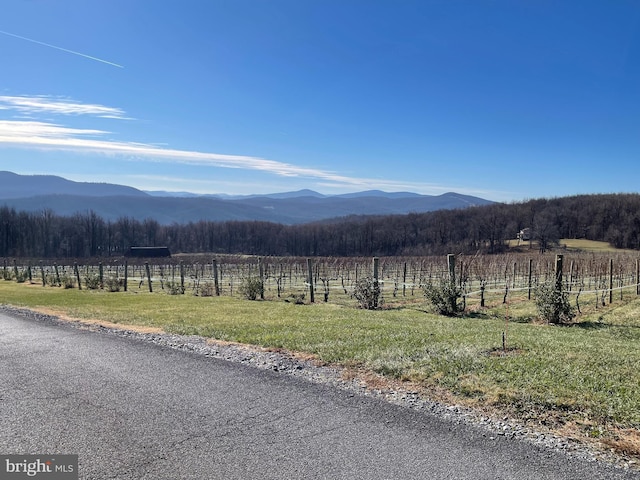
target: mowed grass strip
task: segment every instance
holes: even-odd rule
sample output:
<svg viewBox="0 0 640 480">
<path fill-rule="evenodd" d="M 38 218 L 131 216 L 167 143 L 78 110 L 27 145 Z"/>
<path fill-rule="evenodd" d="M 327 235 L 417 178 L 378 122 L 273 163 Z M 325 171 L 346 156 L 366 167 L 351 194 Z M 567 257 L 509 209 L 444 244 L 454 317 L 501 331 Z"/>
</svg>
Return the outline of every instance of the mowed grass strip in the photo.
<svg viewBox="0 0 640 480">
<path fill-rule="evenodd" d="M 568 251 L 595 252 L 599 253 L 606 252 L 614 253 L 627 252 L 634 252 L 633 250 L 617 249 L 608 242 L 583 239 L 576 239 L 568 238 L 566 239 L 559 239 L 558 244 L 563 247 L 564 251 Z M 532 240 L 531 242 L 523 240 L 511 239 L 506 242 L 510 248 L 518 248 L 522 251 L 527 249 L 536 251 L 539 248 L 537 240 Z"/>
<path fill-rule="evenodd" d="M 528 322 L 535 314 L 531 302 L 512 302 L 509 313 L 500 302 L 461 318 L 448 318 L 426 312 L 426 305 L 375 311 L 360 310 L 350 306 L 331 304 L 296 305 L 282 301 L 252 301 L 227 297 L 170 296 L 164 293 L 81 291 L 0 281 L 0 303 L 43 310 L 80 319 L 92 319 L 127 325 L 158 327 L 167 332 L 208 337 L 224 340 L 312 354 L 322 361 L 376 372 L 396 380 L 410 381 L 428 391 L 447 391 L 458 401 L 485 408 L 496 408 L 528 421 L 559 428 L 570 426 L 573 434 L 611 438 L 624 431 L 637 441 L 640 421 L 640 300 L 631 296 L 624 302 L 603 307 L 581 316 L 574 326 L 553 326 Z M 507 330 L 507 352 L 502 351 L 502 334 Z M 632 446 L 625 450 L 638 454 Z"/>
</svg>

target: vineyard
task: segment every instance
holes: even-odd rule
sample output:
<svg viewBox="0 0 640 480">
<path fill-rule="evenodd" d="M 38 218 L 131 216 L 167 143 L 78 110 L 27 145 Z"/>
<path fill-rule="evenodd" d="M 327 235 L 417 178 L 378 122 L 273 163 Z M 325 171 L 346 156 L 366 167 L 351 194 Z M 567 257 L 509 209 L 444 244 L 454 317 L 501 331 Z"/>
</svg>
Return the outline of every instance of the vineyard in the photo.
<svg viewBox="0 0 640 480">
<path fill-rule="evenodd" d="M 190 335 L 313 355 L 323 362 L 366 370 L 389 379 L 408 381 L 429 395 L 445 392 L 463 404 L 505 412 L 501 414 L 574 435 L 637 456 L 640 452 L 640 403 L 637 344 L 640 339 L 638 316 L 640 253 L 623 251 L 577 252 L 568 249 L 550 253 L 521 252 L 501 255 L 457 255 L 398 257 L 269 257 L 221 255 L 179 255 L 163 259 L 107 258 L 92 261 L 52 262 L 6 258 L 1 262 L 0 302 L 91 324 L 96 321 L 133 328 L 157 328 L 171 334 Z M 453 284 L 456 292 L 455 317 L 447 316 L 429 294 L 432 289 Z M 358 296 L 360 282 L 378 286 L 382 297 L 375 310 L 364 310 Z M 559 292 L 570 304 L 571 315 L 553 321 L 544 311 L 564 314 L 565 304 L 553 299 L 545 304 L 545 292 Z M 252 302 L 246 285 L 255 285 Z"/>
<path fill-rule="evenodd" d="M 3 279 L 45 286 L 87 289 L 102 289 L 114 292 L 132 291 L 203 296 L 244 296 L 243 286 L 250 278 L 260 284 L 259 297 L 266 300 L 293 300 L 300 303 L 321 301 L 348 304 L 358 280 L 366 278 L 376 279 L 386 306 L 399 306 L 423 301 L 423 287 L 453 277 L 461 290 L 466 308 L 473 308 L 493 303 L 504 303 L 513 298 L 531 300 L 537 286 L 556 282 L 557 258 L 555 254 L 510 254 L 466 256 L 351 258 L 322 258 L 223 256 L 180 256 L 169 259 L 143 261 L 120 258 L 116 260 L 67 265 L 40 262 L 22 263 L 18 260 L 4 259 Z M 638 294 L 639 261 L 635 253 L 572 253 L 564 256 L 560 278 L 564 287 L 575 299 L 576 304 L 603 305 Z"/>
</svg>

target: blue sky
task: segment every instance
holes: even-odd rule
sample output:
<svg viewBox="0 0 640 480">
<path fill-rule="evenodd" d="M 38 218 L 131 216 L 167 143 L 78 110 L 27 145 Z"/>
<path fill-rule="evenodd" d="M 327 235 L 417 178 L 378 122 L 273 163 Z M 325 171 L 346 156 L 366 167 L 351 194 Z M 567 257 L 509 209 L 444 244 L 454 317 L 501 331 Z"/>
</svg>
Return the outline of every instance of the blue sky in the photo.
<svg viewBox="0 0 640 480">
<path fill-rule="evenodd" d="M 638 1 L 411 0 L 183 0 L 179 2 L 150 0 L 16 0 L 3 4 L 0 22 L 0 169 L 23 174 L 56 174 L 75 180 L 120 183 L 143 189 L 238 194 L 281 192 L 308 188 L 328 194 L 376 189 L 438 195 L 450 190 L 504 202 L 584 193 L 637 192 L 640 184 L 640 8 Z"/>
</svg>

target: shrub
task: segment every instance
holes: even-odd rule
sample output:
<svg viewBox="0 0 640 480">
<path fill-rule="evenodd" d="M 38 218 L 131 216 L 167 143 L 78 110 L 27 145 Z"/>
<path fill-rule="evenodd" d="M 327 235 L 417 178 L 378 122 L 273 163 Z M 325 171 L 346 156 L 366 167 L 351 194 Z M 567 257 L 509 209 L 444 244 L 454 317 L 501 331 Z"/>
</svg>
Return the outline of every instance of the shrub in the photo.
<svg viewBox="0 0 640 480">
<path fill-rule="evenodd" d="M 463 311 L 465 306 L 457 301 L 462 297 L 462 290 L 451 281 L 441 280 L 439 285 L 435 285 L 431 283 L 427 284 L 424 288 L 424 295 L 439 314 L 447 316 L 454 316 Z"/>
<path fill-rule="evenodd" d="M 72 276 L 68 275 L 64 275 L 60 277 L 61 283 L 62 286 L 66 289 L 71 289 L 75 287 L 75 280 Z"/>
<path fill-rule="evenodd" d="M 124 285 L 124 280 L 118 278 L 114 276 L 109 276 L 105 281 L 105 286 L 109 292 L 119 292 L 120 290 Z"/>
<path fill-rule="evenodd" d="M 364 277 L 366 278 L 359 279 L 354 286 L 352 297 L 357 300 L 359 308 L 370 310 L 374 310 L 379 308 L 383 305 L 384 301 L 382 297 L 380 286 L 378 281 L 371 277 Z"/>
<path fill-rule="evenodd" d="M 95 290 L 100 288 L 100 279 L 99 275 L 87 275 L 84 279 L 85 283 L 85 287 L 88 289 Z"/>
<path fill-rule="evenodd" d="M 297 305 L 302 305 L 304 304 L 305 294 L 304 292 L 300 293 L 295 293 L 291 294 L 288 298 L 285 299 L 285 302 L 289 303 L 293 303 Z"/>
<path fill-rule="evenodd" d="M 27 279 L 27 272 L 25 271 L 16 271 L 15 276 L 16 282 L 19 283 L 25 283 Z"/>
<path fill-rule="evenodd" d="M 167 290 L 167 294 L 172 295 L 180 295 L 184 293 L 184 289 L 182 287 L 181 283 L 176 281 L 167 281 L 166 284 Z"/>
<path fill-rule="evenodd" d="M 264 292 L 264 287 L 263 283 L 260 278 L 256 277 L 248 277 L 243 279 L 239 287 L 239 291 L 246 299 L 251 300 L 256 300 L 260 296 L 261 298 Z"/>
<path fill-rule="evenodd" d="M 215 287 L 213 283 L 211 282 L 204 282 L 203 284 L 199 286 L 198 290 L 195 293 L 200 296 L 205 297 L 210 297 L 214 296 L 215 291 Z"/>
<path fill-rule="evenodd" d="M 568 293 L 561 288 L 557 288 L 552 284 L 542 284 L 536 289 L 535 296 L 535 301 L 540 317 L 547 322 L 556 324 L 561 323 L 570 323 L 576 315 L 574 308 L 569 303 Z"/>
</svg>

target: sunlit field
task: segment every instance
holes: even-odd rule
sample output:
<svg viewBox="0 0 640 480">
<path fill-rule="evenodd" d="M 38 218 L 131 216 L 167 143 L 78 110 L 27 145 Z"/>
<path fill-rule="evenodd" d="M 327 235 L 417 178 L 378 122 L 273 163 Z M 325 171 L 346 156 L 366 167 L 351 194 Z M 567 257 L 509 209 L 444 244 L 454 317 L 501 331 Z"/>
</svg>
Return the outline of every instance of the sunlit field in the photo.
<svg viewBox="0 0 640 480">
<path fill-rule="evenodd" d="M 202 296 L 193 288 L 175 296 L 156 282 L 152 294 L 142 280 L 132 279 L 127 292 L 57 287 L 42 283 L 34 272 L 32 280 L 18 283 L 14 279 L 0 280 L 0 303 L 39 310 L 72 318 L 158 328 L 166 332 L 208 337 L 215 339 L 310 354 L 323 363 L 343 366 L 358 372 L 371 371 L 393 381 L 403 382 L 427 396 L 511 416 L 529 424 L 586 439 L 594 439 L 624 451 L 637 453 L 640 424 L 640 374 L 637 367 L 640 363 L 640 298 L 631 279 L 613 294 L 613 303 L 609 303 L 609 295 L 593 289 L 604 282 L 594 282 L 587 292 L 583 274 L 581 291 L 573 289 L 571 301 L 578 314 L 573 323 L 562 327 L 541 322 L 528 288 L 510 288 L 513 278 L 487 285 L 482 308 L 479 295 L 469 295 L 464 313 L 452 318 L 435 314 L 417 286 L 383 284 L 384 303 L 379 310 L 360 310 L 340 281 L 325 303 L 320 285 L 313 305 L 308 298 L 296 305 L 290 291 L 267 291 L 266 300 L 249 301 L 238 295 Z M 304 283 L 293 289 L 303 293 Z"/>
</svg>

